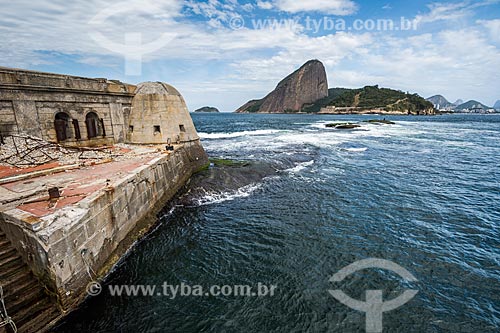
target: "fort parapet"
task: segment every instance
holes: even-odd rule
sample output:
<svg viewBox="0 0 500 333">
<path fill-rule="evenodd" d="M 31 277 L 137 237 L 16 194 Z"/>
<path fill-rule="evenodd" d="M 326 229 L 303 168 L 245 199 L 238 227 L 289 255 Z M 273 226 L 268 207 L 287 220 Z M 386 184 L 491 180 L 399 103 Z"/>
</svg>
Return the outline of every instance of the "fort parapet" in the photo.
<svg viewBox="0 0 500 333">
<path fill-rule="evenodd" d="M 11 275 L 0 273 L 0 286 L 4 280 L 14 289 L 17 272 L 12 264 L 20 259 L 30 270 L 42 287 L 49 291 L 56 314 L 61 315 L 77 306 L 85 297 L 88 283 L 101 280 L 136 240 L 156 222 L 156 214 L 181 188 L 194 172 L 207 165 L 208 161 L 182 95 L 172 86 L 159 82 L 147 82 L 136 86 L 105 79 L 94 79 L 5 68 L 0 68 L 0 134 L 5 138 L 24 135 L 38 138 L 61 147 L 113 147 L 119 144 L 126 145 L 127 158 L 106 160 L 95 164 L 68 165 L 63 163 L 54 163 L 26 169 L 0 166 L 0 246 L 4 246 L 13 260 L 0 258 L 0 266 L 4 263 L 11 265 L 0 268 Z M 8 314 L 22 323 L 20 332 L 40 331 L 40 323 L 56 320 L 58 315 L 47 316 L 48 311 L 30 315 L 29 320 L 25 313 L 13 305 L 14 313 Z M 35 307 L 35 301 L 26 305 Z M 56 189 L 56 196 L 49 191 Z"/>
</svg>

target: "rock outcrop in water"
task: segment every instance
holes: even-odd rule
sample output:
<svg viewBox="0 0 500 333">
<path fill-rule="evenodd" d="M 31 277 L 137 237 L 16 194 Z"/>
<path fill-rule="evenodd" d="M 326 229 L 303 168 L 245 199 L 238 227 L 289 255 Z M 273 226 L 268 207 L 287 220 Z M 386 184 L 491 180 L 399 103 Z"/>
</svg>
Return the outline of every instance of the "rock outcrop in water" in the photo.
<svg viewBox="0 0 500 333">
<path fill-rule="evenodd" d="M 311 60 L 304 64 L 303 66 L 280 82 L 274 90 L 263 99 L 250 101 L 238 109 L 235 113 L 287 113 L 298 112 L 302 110 L 304 106 L 308 105 L 328 96 L 328 86 L 327 77 L 324 65 L 319 60 Z"/>
</svg>

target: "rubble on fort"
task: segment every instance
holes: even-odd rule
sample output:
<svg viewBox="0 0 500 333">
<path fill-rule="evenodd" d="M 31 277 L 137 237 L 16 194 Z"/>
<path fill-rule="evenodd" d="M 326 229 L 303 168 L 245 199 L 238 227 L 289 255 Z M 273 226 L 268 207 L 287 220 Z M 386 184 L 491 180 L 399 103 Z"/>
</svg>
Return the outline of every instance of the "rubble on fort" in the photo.
<svg viewBox="0 0 500 333">
<path fill-rule="evenodd" d="M 0 165 L 21 168 L 27 168 L 41 165 L 53 162 L 58 162 L 62 165 L 75 164 L 84 164 L 95 163 L 110 160 L 124 160 L 136 153 L 122 144 L 117 145 L 110 147 L 86 148 L 74 147 L 66 147 L 55 143 L 51 143 L 36 137 L 25 135 L 12 135 L 3 138 L 3 142 L 0 146 Z"/>
</svg>

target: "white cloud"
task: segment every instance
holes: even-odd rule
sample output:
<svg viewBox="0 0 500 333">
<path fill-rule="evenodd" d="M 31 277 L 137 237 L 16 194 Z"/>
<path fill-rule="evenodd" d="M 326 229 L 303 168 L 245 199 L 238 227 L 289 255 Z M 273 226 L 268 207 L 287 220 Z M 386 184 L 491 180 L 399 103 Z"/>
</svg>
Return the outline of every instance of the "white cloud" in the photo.
<svg viewBox="0 0 500 333">
<path fill-rule="evenodd" d="M 207 2 L 205 2 L 190 0 L 185 2 L 185 6 L 191 10 L 195 14 L 204 16 L 211 19 L 216 19 L 222 21 L 226 21 L 234 15 L 235 3 L 220 2 L 219 0 L 210 0 Z"/>
<path fill-rule="evenodd" d="M 164 80 L 179 86 L 189 104 L 220 104 L 224 110 L 234 109 L 249 99 L 264 96 L 285 76 L 310 59 L 317 58 L 326 65 L 331 86 L 343 86 L 354 87 L 374 84 L 418 92 L 424 95 L 443 93 L 450 99 L 478 99 L 487 104 L 494 102 L 488 99 L 498 99 L 500 73 L 492 69 L 500 68 L 500 50 L 494 43 L 500 35 L 500 20 L 478 21 L 472 26 L 452 25 L 446 30 L 431 34 L 414 32 L 414 36 L 385 33 L 339 33 L 322 36 L 310 36 L 301 28 L 252 29 L 230 30 L 227 23 L 233 14 L 245 10 L 235 1 L 209 0 L 205 2 L 170 0 L 152 3 L 157 9 L 150 14 L 134 11 L 113 15 L 97 25 L 90 25 L 89 21 L 99 12 L 110 6 L 106 0 L 90 0 L 79 2 L 68 2 L 64 0 L 19 0 L 3 4 L 0 22 L 0 39 L 4 47 L 0 48 L 0 65 L 29 68 L 54 63 L 54 71 L 59 70 L 57 65 L 69 58 L 73 61 L 117 74 L 114 78 L 127 80 L 122 71 L 123 57 L 110 52 L 89 37 L 89 32 L 96 29 L 117 43 L 123 42 L 125 32 L 141 32 L 145 43 L 156 40 L 163 32 L 175 32 L 177 37 L 163 48 L 145 56 L 144 68 L 149 68 L 149 72 L 137 80 Z M 458 17 L 480 3 L 462 3 L 457 7 L 433 5 L 428 22 L 444 16 L 448 18 Z M 288 10 L 318 10 L 327 2 L 315 1 L 309 3 L 297 1 L 296 7 Z M 203 94 L 205 84 L 213 93 Z M 191 20 L 193 15 L 201 15 L 204 19 Z M 271 2 L 255 3 L 260 8 Z M 171 67 L 183 70 L 172 74 Z M 150 68 L 147 64 L 154 64 L 155 68 Z"/>
<path fill-rule="evenodd" d="M 320 37 L 310 37 L 298 34 L 292 36 L 287 40 L 281 42 L 281 51 L 277 54 L 271 57 L 258 57 L 240 60 L 235 60 L 232 64 L 232 71 L 234 79 L 243 78 L 251 85 L 255 85 L 254 90 L 258 93 L 253 97 L 261 97 L 274 88 L 279 81 L 292 72 L 308 60 L 315 59 L 321 60 L 327 68 L 331 85 L 336 85 L 338 81 L 338 76 L 335 69 L 343 60 L 365 53 L 373 41 L 369 34 L 359 35 L 343 33 Z"/>
<path fill-rule="evenodd" d="M 254 7 L 251 3 L 247 3 L 247 4 L 242 5 L 242 9 L 247 12 L 251 12 L 254 8 Z"/>
<path fill-rule="evenodd" d="M 496 19 L 494 20 L 480 20 L 476 22 L 481 25 L 482 25 L 488 29 L 490 34 L 490 37 L 495 41 L 500 43 L 500 19 Z"/>
<path fill-rule="evenodd" d="M 474 9 L 481 7 L 493 5 L 500 2 L 500 0 L 489 0 L 477 1 L 465 0 L 465 1 L 453 3 L 432 3 L 427 6 L 430 10 L 428 13 L 422 14 L 416 16 L 416 20 L 421 23 L 427 23 L 439 21 L 454 21 L 461 20 L 469 16 L 472 16 L 474 12 Z"/>
<path fill-rule="evenodd" d="M 423 23 L 439 21 L 444 20 L 457 20 L 463 18 L 469 14 L 468 2 L 462 2 L 460 3 L 433 3 L 427 6 L 430 10 L 427 14 L 418 15 L 416 18 L 417 21 Z"/>
<path fill-rule="evenodd" d="M 0 48 L 0 59 L 7 64 L 19 66 L 25 66 L 32 65 L 32 61 L 43 57 L 44 52 L 59 52 L 65 54 L 83 56 L 114 55 L 90 37 L 89 33 L 97 30 L 111 40 L 117 43 L 123 43 L 124 37 L 124 31 L 143 33 L 145 43 L 156 40 L 165 31 L 172 31 L 176 17 L 179 17 L 182 6 L 180 1 L 176 0 L 163 1 L 160 5 L 149 2 L 127 1 L 122 3 L 124 11 L 120 13 L 114 13 L 109 9 L 115 7 L 104 0 L 91 0 L 79 2 L 68 2 L 63 0 L 39 1 L 20 0 L 15 2 L 10 2 L 2 5 L 2 16 L 0 20 L 0 35 L 2 39 L 2 44 L 8 44 L 11 51 Z M 138 11 L 134 10 L 138 4 L 147 11 Z M 147 12 L 148 7 L 153 10 Z"/>
<path fill-rule="evenodd" d="M 309 0 L 305 1 L 299 0 L 274 0 L 275 7 L 283 11 L 292 13 L 305 12 L 320 12 L 325 14 L 338 15 L 347 15 L 354 14 L 357 10 L 357 4 L 350 0 Z"/>
<path fill-rule="evenodd" d="M 407 39 L 388 37 L 382 37 L 376 41 L 379 45 L 378 49 L 373 49 L 360 60 L 360 66 L 370 75 L 380 78 L 379 84 L 401 89 L 419 92 L 426 97 L 436 94 L 442 94 L 453 100 L 460 98 L 465 99 L 479 99 L 491 104 L 491 99 L 497 94 L 498 86 L 495 82 L 500 82 L 500 73 L 491 70 L 491 68 L 500 68 L 500 50 L 491 44 L 483 32 L 473 29 L 465 29 L 463 30 L 447 30 L 439 33 L 422 35 Z"/>
<path fill-rule="evenodd" d="M 273 4 L 270 2 L 258 0 L 257 2 L 257 6 L 261 9 L 269 10 L 273 8 Z"/>
</svg>

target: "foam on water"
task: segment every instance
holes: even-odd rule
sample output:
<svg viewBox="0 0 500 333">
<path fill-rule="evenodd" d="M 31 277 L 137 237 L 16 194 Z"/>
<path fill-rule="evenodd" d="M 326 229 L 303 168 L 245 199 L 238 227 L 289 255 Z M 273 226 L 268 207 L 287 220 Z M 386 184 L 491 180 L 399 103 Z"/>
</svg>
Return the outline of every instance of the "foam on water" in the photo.
<svg viewBox="0 0 500 333">
<path fill-rule="evenodd" d="M 284 170 L 287 172 L 292 173 L 298 173 L 305 169 L 309 166 L 313 165 L 315 161 L 313 160 L 310 161 L 300 163 L 295 166 L 295 167 L 288 169 Z"/>
<path fill-rule="evenodd" d="M 344 143 L 352 143 L 356 144 L 368 141 L 372 142 L 374 138 L 382 138 L 401 137 L 413 139 L 426 132 L 413 122 L 407 122 L 403 125 L 399 124 L 393 125 L 382 125 L 365 123 L 361 123 L 362 128 L 355 130 L 338 130 L 326 128 L 325 125 L 333 121 L 318 121 L 311 123 L 300 123 L 299 127 L 293 130 L 265 129 L 261 130 L 228 132 L 199 133 L 201 138 L 205 139 L 204 145 L 208 150 L 232 152 L 253 152 L 257 146 L 262 151 L 275 151 L 279 150 L 284 151 L 295 148 L 301 150 L 307 145 L 319 148 L 334 148 Z M 368 149 L 354 148 L 345 148 L 344 151 L 355 152 L 362 152 Z"/>
<path fill-rule="evenodd" d="M 350 152 L 364 152 L 369 148 L 363 147 L 361 148 L 343 148 L 343 150 Z"/>
<path fill-rule="evenodd" d="M 197 206 L 201 206 L 215 204 L 234 200 L 240 198 L 244 198 L 249 196 L 255 191 L 262 187 L 262 184 L 249 184 L 238 189 L 234 191 L 218 192 L 206 192 L 205 195 L 200 198 L 194 200 Z"/>
<path fill-rule="evenodd" d="M 234 138 L 246 136 L 254 136 L 267 135 L 277 133 L 281 131 L 277 130 L 256 130 L 254 131 L 246 131 L 234 132 L 228 133 L 230 132 L 218 133 L 198 133 L 200 138 L 205 139 L 219 139 Z"/>
</svg>

